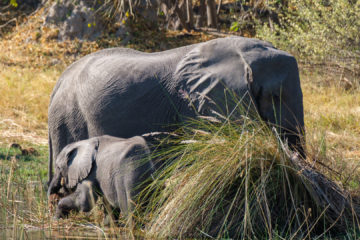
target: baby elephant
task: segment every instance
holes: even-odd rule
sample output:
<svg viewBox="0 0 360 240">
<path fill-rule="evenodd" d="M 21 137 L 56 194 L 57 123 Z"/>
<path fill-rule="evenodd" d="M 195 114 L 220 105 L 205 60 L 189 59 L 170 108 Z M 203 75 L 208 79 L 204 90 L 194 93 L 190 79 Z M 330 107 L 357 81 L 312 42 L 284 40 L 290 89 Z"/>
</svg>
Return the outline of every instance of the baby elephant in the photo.
<svg viewBox="0 0 360 240">
<path fill-rule="evenodd" d="M 144 189 L 146 182 L 152 179 L 153 165 L 150 159 L 148 146 L 143 138 L 138 136 L 127 139 L 119 138 L 105 135 L 73 143 L 66 146 L 57 157 L 55 165 L 55 175 L 49 186 L 48 195 L 50 199 L 53 194 L 60 195 L 60 200 L 56 209 L 55 217 L 60 218 L 66 216 L 71 210 L 87 212 L 93 208 L 98 196 L 104 196 L 104 200 L 110 207 L 107 211 L 120 210 L 124 216 L 128 216 L 133 207 L 133 202 L 139 193 Z"/>
</svg>

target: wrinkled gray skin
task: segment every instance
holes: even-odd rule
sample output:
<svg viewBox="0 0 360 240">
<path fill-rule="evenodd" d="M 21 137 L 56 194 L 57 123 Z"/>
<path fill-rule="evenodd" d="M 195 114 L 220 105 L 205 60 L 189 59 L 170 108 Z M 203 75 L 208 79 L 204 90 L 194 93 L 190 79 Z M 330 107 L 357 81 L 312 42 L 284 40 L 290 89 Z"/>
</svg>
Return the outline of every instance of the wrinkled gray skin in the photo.
<svg viewBox="0 0 360 240">
<path fill-rule="evenodd" d="M 152 180 L 151 175 L 153 172 L 153 165 L 149 158 L 149 149 L 144 139 L 138 136 L 127 139 L 118 138 L 109 136 L 101 136 L 73 143 L 68 145 L 61 151 L 56 160 L 55 165 L 55 174 L 50 184 L 48 191 L 48 197 L 52 194 L 58 194 L 62 197 L 57 206 L 55 216 L 57 218 L 65 217 L 71 210 L 87 212 L 91 210 L 98 197 L 103 195 L 105 201 L 109 206 L 111 212 L 119 209 L 124 216 L 128 216 L 132 209 L 132 202 L 135 201 L 138 194 L 145 186 L 147 181 Z"/>
<path fill-rule="evenodd" d="M 199 115 L 217 117 L 221 114 L 227 116 L 238 103 L 224 92 L 224 88 L 237 95 L 238 100 L 243 98 L 243 103 L 253 102 L 262 119 L 272 124 L 281 125 L 281 136 L 288 141 L 291 148 L 303 154 L 302 139 L 304 132 L 303 99 L 296 59 L 286 52 L 276 49 L 269 43 L 258 40 L 239 37 L 228 37 L 156 53 L 145 53 L 130 49 L 116 48 L 102 50 L 84 57 L 67 68 L 58 81 L 53 91 L 49 108 L 49 179 L 52 179 L 52 161 L 67 144 L 80 140 L 105 134 L 121 137 L 129 137 L 157 131 L 171 131 L 176 124 Z"/>
</svg>

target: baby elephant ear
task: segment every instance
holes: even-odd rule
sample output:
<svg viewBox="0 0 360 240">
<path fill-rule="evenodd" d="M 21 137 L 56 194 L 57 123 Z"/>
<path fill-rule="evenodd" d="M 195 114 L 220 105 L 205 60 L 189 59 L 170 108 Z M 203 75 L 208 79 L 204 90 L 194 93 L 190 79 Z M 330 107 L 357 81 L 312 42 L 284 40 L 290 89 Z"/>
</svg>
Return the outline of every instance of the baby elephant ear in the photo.
<svg viewBox="0 0 360 240">
<path fill-rule="evenodd" d="M 91 171 L 93 162 L 96 160 L 96 156 L 98 151 L 99 144 L 99 140 L 95 137 L 94 139 L 86 140 L 78 142 L 74 148 L 67 155 L 68 159 L 67 163 L 68 167 L 68 174 L 67 172 L 68 180 L 67 187 L 71 189 L 75 187 L 78 183 L 87 177 Z"/>
</svg>

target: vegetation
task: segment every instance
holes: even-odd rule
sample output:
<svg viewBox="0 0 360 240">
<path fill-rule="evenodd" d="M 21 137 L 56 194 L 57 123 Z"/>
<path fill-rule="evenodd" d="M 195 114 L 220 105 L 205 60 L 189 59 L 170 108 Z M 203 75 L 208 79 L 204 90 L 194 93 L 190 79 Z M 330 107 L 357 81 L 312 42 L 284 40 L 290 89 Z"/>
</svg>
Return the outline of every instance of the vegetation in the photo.
<svg viewBox="0 0 360 240">
<path fill-rule="evenodd" d="M 360 9 L 360 5 L 359 1 L 340 0 L 318 1 L 312 1 L 308 0 L 300 1 L 290 0 L 285 4 L 281 5 L 274 9 L 274 5 L 270 4 L 269 8 L 278 12 L 278 18 L 279 24 L 273 24 L 270 26 L 263 24 L 257 28 L 258 37 L 266 39 L 273 43 L 280 48 L 287 49 L 296 54 L 305 62 L 318 63 L 326 63 L 335 67 L 339 67 L 359 74 L 360 50 L 360 40 L 358 30 L 360 27 L 360 20 L 359 15 Z M 273 3 L 279 1 L 268 1 Z"/>
<path fill-rule="evenodd" d="M 311 166 L 317 161 L 316 155 L 309 154 L 307 164 L 291 155 L 289 151 L 265 123 L 245 117 L 240 125 L 228 121 L 220 125 L 209 122 L 198 121 L 176 133 L 182 137 L 171 143 L 167 152 L 160 151 L 159 156 L 163 159 L 165 167 L 157 177 L 153 187 L 160 192 L 154 195 L 149 205 L 150 219 L 143 217 L 150 222 L 149 234 L 158 238 L 170 237 L 206 237 L 221 238 L 229 236 L 236 239 L 309 238 L 324 236 L 359 236 L 356 230 L 359 225 L 353 221 L 358 207 L 352 204 L 352 199 L 338 187 L 330 182 L 321 174 Z"/>
<path fill-rule="evenodd" d="M 235 236 L 244 239 L 337 238 L 358 239 L 360 226 L 355 214 L 356 206 L 360 199 L 360 140 L 359 19 L 359 1 L 340 0 L 316 1 L 241 1 L 243 10 L 239 11 L 232 0 L 229 9 L 220 9 L 219 25 L 223 32 L 231 29 L 233 34 L 262 38 L 297 56 L 300 67 L 304 100 L 306 135 L 308 156 L 305 162 L 300 163 L 290 158 L 278 138 L 261 122 L 244 119 L 242 126 L 228 121 L 222 126 L 200 120 L 177 131 L 179 138 L 168 140 L 175 147 L 162 149 L 156 156 L 167 160 L 165 167 L 151 187 L 148 205 L 134 215 L 139 226 L 146 226 L 146 231 L 138 227 L 132 232 L 138 237 L 195 237 L 202 238 Z M 0 223 L 0 238 L 25 238 L 66 237 L 108 238 L 130 234 L 127 227 L 113 226 L 109 228 L 102 225 L 101 203 L 89 215 L 78 214 L 62 221 L 54 221 L 47 200 L 45 189 L 47 162 L 47 108 L 49 97 L 55 82 L 67 65 L 84 55 L 106 47 L 121 46 L 121 40 L 110 34 L 93 42 L 76 40 L 60 42 L 56 40 L 57 30 L 42 25 L 44 9 L 38 9 L 36 13 L 21 18 L 18 25 L 9 23 L 6 28 L 1 28 L 0 53 Z M 132 23 L 133 39 L 125 46 L 144 51 L 158 51 L 211 39 L 218 36 L 203 32 L 150 31 L 143 27 L 140 20 Z M 343 201 L 348 208 L 338 220 L 336 212 Z M 328 202 L 319 201 L 323 196 L 316 186 L 327 191 Z M 17 142 L 24 151 L 14 147 Z M 197 7 L 198 2 L 194 1 L 192 6 Z M 229 2 L 223 1 L 224 6 Z"/>
</svg>

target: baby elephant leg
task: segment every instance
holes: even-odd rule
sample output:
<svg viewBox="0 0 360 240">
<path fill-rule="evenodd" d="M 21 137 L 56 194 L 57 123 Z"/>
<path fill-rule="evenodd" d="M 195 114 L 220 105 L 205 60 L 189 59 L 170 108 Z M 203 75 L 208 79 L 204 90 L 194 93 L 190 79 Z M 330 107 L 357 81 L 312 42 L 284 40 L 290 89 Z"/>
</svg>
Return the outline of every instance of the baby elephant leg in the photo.
<svg viewBox="0 0 360 240">
<path fill-rule="evenodd" d="M 89 212 L 95 206 L 97 199 L 98 195 L 93 187 L 92 182 L 90 181 L 85 181 L 81 182 L 77 187 L 77 189 L 78 195 L 76 199 L 76 203 L 79 207 L 79 210 L 83 212 Z"/>
<path fill-rule="evenodd" d="M 118 221 L 120 213 L 120 209 L 112 207 L 110 203 L 108 202 L 106 198 L 103 198 L 104 210 L 104 218 L 103 222 L 104 226 L 111 226 L 109 225 L 118 223 Z"/>
<path fill-rule="evenodd" d="M 73 193 L 67 196 L 68 197 L 63 198 L 60 200 L 56 209 L 55 217 L 56 219 L 63 218 L 67 216 L 71 210 L 79 211 L 78 207 L 76 204 L 76 197 L 75 193 Z"/>
<path fill-rule="evenodd" d="M 66 217 L 69 213 L 69 212 L 73 210 L 77 212 L 80 211 L 85 212 L 89 212 L 93 207 L 94 206 L 97 199 L 97 195 L 93 190 L 92 185 L 90 181 L 84 181 L 78 185 L 75 191 L 75 192 L 60 200 L 57 207 L 55 217 L 57 218 L 61 218 Z"/>
</svg>

